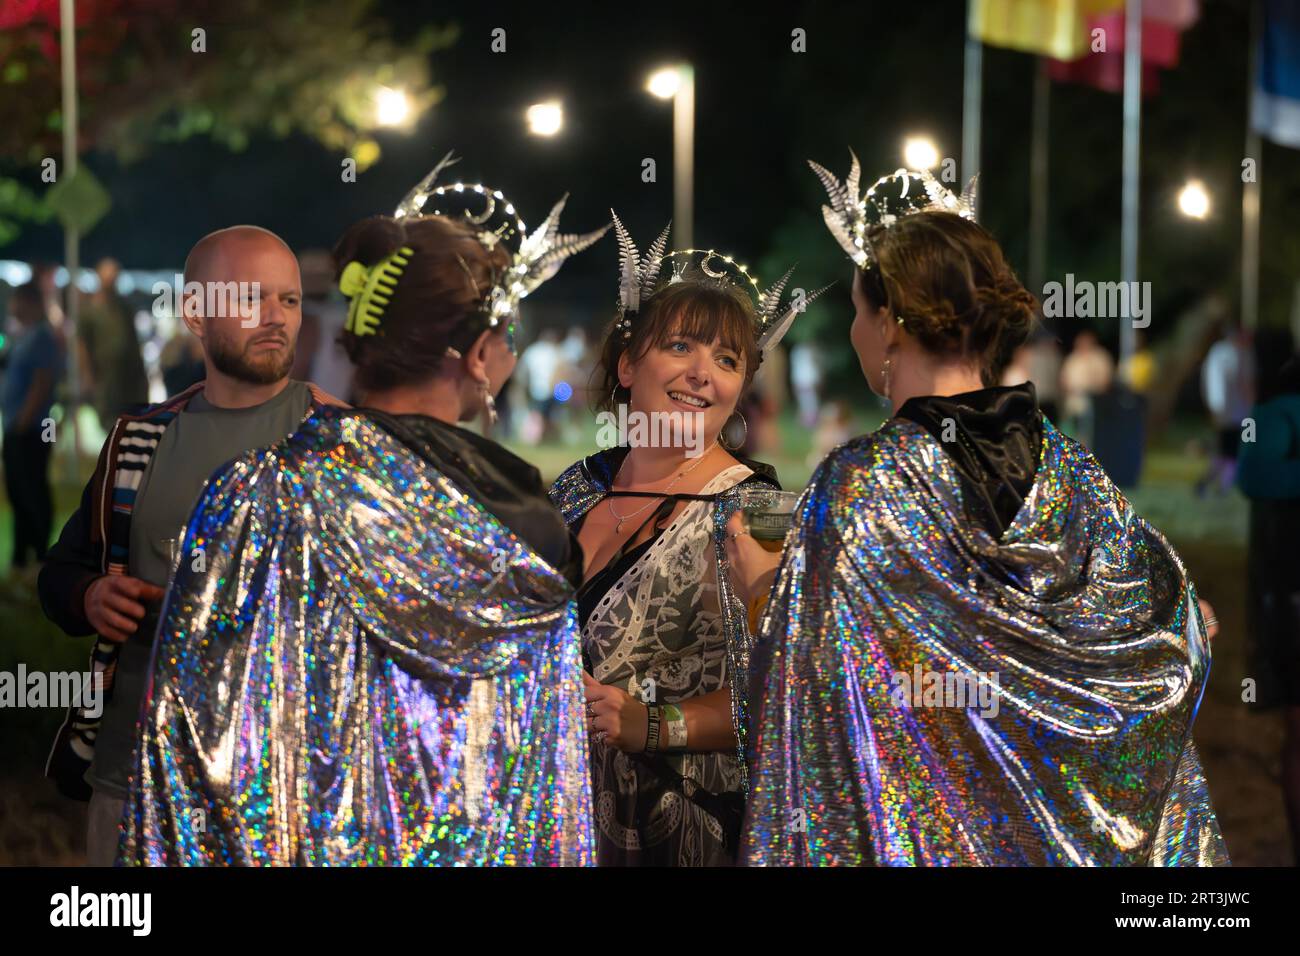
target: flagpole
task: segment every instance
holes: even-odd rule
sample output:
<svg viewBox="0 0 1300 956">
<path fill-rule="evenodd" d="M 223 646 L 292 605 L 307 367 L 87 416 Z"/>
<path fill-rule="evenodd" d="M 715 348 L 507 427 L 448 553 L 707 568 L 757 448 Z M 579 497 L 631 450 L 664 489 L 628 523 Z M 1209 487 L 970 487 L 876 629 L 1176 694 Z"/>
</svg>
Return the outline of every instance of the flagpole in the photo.
<svg viewBox="0 0 1300 956">
<path fill-rule="evenodd" d="M 1046 266 L 1048 215 L 1049 144 L 1050 119 L 1049 108 L 1051 87 L 1047 59 L 1041 55 L 1037 59 L 1033 101 L 1033 119 L 1032 123 L 1029 269 L 1030 288 L 1037 294 L 1041 294 L 1046 281 Z"/>
<path fill-rule="evenodd" d="M 64 255 L 68 278 L 64 331 L 67 348 L 68 394 L 64 426 L 70 432 L 72 453 L 67 460 L 70 477 L 76 479 L 79 440 L 77 422 L 77 406 L 80 398 L 78 352 L 79 292 L 77 284 L 79 269 L 79 233 L 76 227 L 64 226 Z M 78 126 L 75 48 L 75 0 L 60 0 L 61 77 L 62 91 L 63 176 L 70 179 L 77 173 L 77 130 Z"/>
<path fill-rule="evenodd" d="M 1125 18 L 1124 74 L 1123 99 L 1121 277 L 1127 288 L 1135 288 L 1138 271 L 1140 136 L 1142 60 L 1142 0 L 1127 0 Z M 1131 316 L 1120 323 L 1120 358 L 1123 363 L 1132 356 L 1136 347 L 1136 331 Z"/>
<path fill-rule="evenodd" d="M 1262 13 L 1260 0 L 1250 3 L 1250 34 L 1248 96 L 1252 101 L 1248 109 L 1245 149 L 1245 156 L 1253 161 L 1255 175 L 1243 184 L 1242 199 L 1242 243 L 1241 320 L 1244 327 L 1254 329 L 1258 324 L 1259 246 L 1260 232 L 1260 176 L 1262 140 L 1253 123 L 1254 106 L 1253 101 L 1258 83 L 1259 49 L 1262 36 Z"/>
<path fill-rule="evenodd" d="M 982 42 L 975 33 L 977 0 L 968 0 L 968 12 L 964 64 L 964 82 L 962 136 L 962 183 L 966 183 L 979 172 L 981 127 L 982 73 Z M 979 199 L 984 190 L 976 190 L 975 201 L 977 215 Z"/>
</svg>

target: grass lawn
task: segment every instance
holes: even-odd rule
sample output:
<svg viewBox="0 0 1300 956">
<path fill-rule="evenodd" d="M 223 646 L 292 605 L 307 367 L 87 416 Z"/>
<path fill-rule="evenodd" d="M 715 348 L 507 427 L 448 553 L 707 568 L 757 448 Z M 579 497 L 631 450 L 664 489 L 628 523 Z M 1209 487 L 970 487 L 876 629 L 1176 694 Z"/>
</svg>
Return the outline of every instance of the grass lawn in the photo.
<svg viewBox="0 0 1300 956">
<path fill-rule="evenodd" d="M 1277 715 L 1257 713 L 1241 700 L 1241 681 L 1250 675 L 1244 658 L 1246 501 L 1234 492 L 1222 498 L 1203 500 L 1193 495 L 1192 486 L 1205 464 L 1185 452 L 1185 434 L 1177 432 L 1148 454 L 1141 487 L 1130 493 L 1137 510 L 1169 536 L 1186 562 L 1201 594 L 1215 606 L 1223 629 L 1216 643 L 1213 673 L 1196 723 L 1196 735 L 1231 856 L 1237 864 L 1280 865 L 1289 862 L 1279 786 L 1280 723 Z M 42 776 L 43 760 L 63 714 L 50 710 L 7 709 L 0 714 L 0 864 L 78 863 L 84 848 L 84 806 L 60 799 Z M 90 639 L 69 639 L 42 616 L 32 586 L 9 573 L 11 517 L 6 500 L 0 507 L 0 670 L 13 672 L 20 661 L 33 670 L 81 670 L 84 666 Z M 781 450 L 761 456 L 776 467 L 785 488 L 802 488 L 813 469 L 807 459 L 813 436 L 791 419 L 779 423 Z M 593 448 L 574 442 L 537 445 L 511 444 L 512 449 L 537 465 L 547 480 Z M 79 497 L 81 486 L 63 482 L 56 487 L 56 528 L 61 527 Z M 861 415 L 855 423 L 858 433 L 869 430 L 880 418 Z"/>
</svg>

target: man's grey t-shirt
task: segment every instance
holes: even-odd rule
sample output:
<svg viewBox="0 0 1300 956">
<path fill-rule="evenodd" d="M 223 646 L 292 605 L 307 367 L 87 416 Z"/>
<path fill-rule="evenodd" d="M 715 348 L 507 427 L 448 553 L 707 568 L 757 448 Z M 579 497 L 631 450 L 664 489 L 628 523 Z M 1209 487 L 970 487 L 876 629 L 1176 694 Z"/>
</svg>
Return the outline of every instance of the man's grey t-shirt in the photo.
<svg viewBox="0 0 1300 956">
<path fill-rule="evenodd" d="M 130 531 L 128 574 L 165 589 L 173 571 L 172 549 L 181 547 L 185 526 L 207 480 L 221 465 L 254 449 L 274 444 L 299 428 L 311 401 L 311 392 L 305 383 L 292 382 L 276 396 L 260 405 L 237 409 L 216 408 L 199 391 L 166 429 L 145 470 L 134 505 Z M 118 797 L 126 797 L 138 713 L 144 691 L 161 601 L 149 604 L 136 632 L 121 646 L 111 699 L 105 708 L 95 746 L 95 756 L 87 777 L 93 788 Z"/>
</svg>

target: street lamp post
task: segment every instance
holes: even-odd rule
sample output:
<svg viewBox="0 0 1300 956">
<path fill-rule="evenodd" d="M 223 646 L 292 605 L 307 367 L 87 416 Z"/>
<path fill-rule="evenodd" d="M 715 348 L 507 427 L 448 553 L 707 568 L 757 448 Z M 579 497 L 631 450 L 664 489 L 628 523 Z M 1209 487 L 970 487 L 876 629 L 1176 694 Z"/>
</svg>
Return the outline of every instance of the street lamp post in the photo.
<svg viewBox="0 0 1300 956">
<path fill-rule="evenodd" d="M 673 100 L 673 161 L 674 183 L 674 215 L 673 219 L 674 247 L 690 249 L 693 245 L 693 171 L 695 95 L 695 82 L 693 66 L 685 63 L 653 73 L 647 83 L 647 90 L 660 98 Z"/>
<path fill-rule="evenodd" d="M 66 312 L 66 334 L 69 345 L 67 362 L 69 394 L 66 417 L 71 437 L 71 454 L 67 460 L 68 474 L 75 480 L 77 473 L 79 442 L 77 418 L 81 379 L 76 344 L 78 332 L 80 291 L 77 282 L 80 270 L 79 255 L 79 230 L 73 226 L 65 226 L 64 235 L 65 263 L 68 273 Z M 76 176 L 78 164 L 78 109 L 75 26 L 75 0 L 60 0 L 61 75 L 62 117 L 64 176 L 71 180 Z"/>
</svg>

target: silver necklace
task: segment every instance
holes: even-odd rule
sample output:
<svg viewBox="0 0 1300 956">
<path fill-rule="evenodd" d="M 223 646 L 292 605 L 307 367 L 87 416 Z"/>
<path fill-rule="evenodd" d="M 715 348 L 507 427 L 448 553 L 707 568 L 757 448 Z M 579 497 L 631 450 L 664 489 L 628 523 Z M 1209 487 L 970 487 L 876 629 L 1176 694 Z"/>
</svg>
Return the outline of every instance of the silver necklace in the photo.
<svg viewBox="0 0 1300 956">
<path fill-rule="evenodd" d="M 621 533 L 621 528 L 626 521 L 644 512 L 657 503 L 657 499 L 652 499 L 645 505 L 626 515 L 619 515 L 612 505 L 612 497 L 607 497 L 606 502 L 608 510 L 617 522 L 615 530 L 616 535 Z M 716 440 L 697 460 L 682 471 L 668 484 L 661 494 L 666 497 L 671 491 L 683 478 L 700 465 L 707 455 L 717 443 Z M 621 473 L 622 468 L 630 457 L 630 453 L 624 459 L 610 484 L 611 491 Z"/>
</svg>

